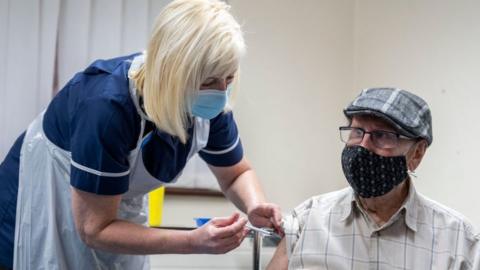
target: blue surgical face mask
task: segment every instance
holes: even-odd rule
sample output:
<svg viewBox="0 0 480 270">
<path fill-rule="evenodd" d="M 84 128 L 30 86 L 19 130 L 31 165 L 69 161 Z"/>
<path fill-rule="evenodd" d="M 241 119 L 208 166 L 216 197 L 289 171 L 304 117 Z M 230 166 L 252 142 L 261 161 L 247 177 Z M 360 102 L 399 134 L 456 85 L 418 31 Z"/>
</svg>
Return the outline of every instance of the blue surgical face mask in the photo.
<svg viewBox="0 0 480 270">
<path fill-rule="evenodd" d="M 198 91 L 193 101 L 192 108 L 192 115 L 198 117 L 206 119 L 212 119 L 218 115 L 223 111 L 228 100 L 228 96 L 230 91 L 230 87 L 228 87 L 226 91 L 211 89 Z"/>
</svg>

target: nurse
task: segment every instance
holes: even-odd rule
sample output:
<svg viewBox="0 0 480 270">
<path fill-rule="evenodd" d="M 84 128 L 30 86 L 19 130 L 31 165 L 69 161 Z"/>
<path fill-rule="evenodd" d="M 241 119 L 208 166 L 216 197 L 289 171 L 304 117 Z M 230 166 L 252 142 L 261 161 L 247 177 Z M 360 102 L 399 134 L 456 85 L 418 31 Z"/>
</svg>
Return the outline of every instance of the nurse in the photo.
<svg viewBox="0 0 480 270">
<path fill-rule="evenodd" d="M 146 254 L 176 253 L 180 254 L 203 253 L 225 253 L 237 247 L 246 235 L 246 219 L 234 214 L 229 217 L 214 219 L 206 225 L 191 231 L 171 231 L 145 227 L 144 194 L 164 184 L 176 181 L 189 158 L 196 153 L 208 163 L 227 198 L 248 215 L 249 220 L 253 225 L 280 228 L 281 216 L 278 206 L 266 202 L 257 177 L 243 154 L 242 145 L 228 101 L 245 47 L 241 29 L 229 12 L 227 4 L 216 0 L 177 0 L 170 3 L 157 17 L 146 53 L 126 56 L 108 60 L 97 60 L 83 71 L 76 74 L 16 141 L 0 167 L 0 268 L 31 269 L 150 269 Z"/>
</svg>

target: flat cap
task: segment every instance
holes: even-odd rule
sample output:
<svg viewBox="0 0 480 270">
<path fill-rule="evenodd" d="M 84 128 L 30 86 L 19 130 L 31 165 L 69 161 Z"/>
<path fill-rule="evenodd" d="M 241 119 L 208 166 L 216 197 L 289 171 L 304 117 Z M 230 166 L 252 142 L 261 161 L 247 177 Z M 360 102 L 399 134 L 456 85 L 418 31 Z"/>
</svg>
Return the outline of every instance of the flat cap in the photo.
<svg viewBox="0 0 480 270">
<path fill-rule="evenodd" d="M 420 97 L 408 91 L 402 89 L 385 87 L 383 88 L 372 88 L 364 89 L 344 110 L 344 114 L 349 118 L 355 115 L 365 114 L 374 115 L 383 119 L 390 123 L 401 134 L 410 138 L 424 138 L 430 146 L 433 140 L 432 133 L 432 122 L 431 113 L 428 104 Z"/>
</svg>

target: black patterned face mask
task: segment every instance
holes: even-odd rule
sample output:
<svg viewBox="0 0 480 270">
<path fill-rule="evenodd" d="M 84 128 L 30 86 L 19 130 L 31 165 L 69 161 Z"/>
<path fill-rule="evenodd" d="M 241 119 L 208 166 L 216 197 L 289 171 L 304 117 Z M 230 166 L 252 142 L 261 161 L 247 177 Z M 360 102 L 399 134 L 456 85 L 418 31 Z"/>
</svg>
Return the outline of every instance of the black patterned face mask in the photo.
<svg viewBox="0 0 480 270">
<path fill-rule="evenodd" d="M 408 176 L 408 170 L 405 156 L 385 157 L 376 154 L 360 146 L 357 145 L 353 146 L 346 146 L 342 153 L 342 166 L 344 174 L 354 191 L 360 196 L 366 198 L 382 196 L 390 191 L 396 186 L 405 180 Z"/>
</svg>

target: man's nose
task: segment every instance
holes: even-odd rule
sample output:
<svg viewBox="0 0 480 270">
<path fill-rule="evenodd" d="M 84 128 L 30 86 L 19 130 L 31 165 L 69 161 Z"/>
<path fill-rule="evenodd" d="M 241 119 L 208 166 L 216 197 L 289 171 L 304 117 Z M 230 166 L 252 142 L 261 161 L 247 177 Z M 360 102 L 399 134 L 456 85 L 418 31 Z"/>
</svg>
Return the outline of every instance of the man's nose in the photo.
<svg viewBox="0 0 480 270">
<path fill-rule="evenodd" d="M 373 150 L 373 146 L 374 147 L 369 133 L 365 133 L 362 139 L 362 140 L 359 145 L 371 151 Z"/>
</svg>

